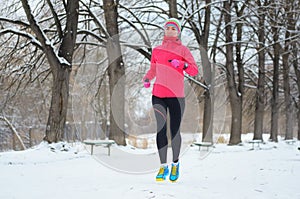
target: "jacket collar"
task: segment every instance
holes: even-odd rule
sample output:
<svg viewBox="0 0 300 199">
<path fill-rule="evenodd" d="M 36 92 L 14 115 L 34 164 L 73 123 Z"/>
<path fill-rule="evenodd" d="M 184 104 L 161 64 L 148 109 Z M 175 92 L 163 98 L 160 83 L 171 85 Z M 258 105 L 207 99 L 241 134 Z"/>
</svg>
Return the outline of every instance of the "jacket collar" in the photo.
<svg viewBox="0 0 300 199">
<path fill-rule="evenodd" d="M 163 44 L 174 43 L 181 45 L 181 42 L 179 38 L 177 37 L 168 37 L 164 36 L 162 44 L 165 45 Z"/>
</svg>

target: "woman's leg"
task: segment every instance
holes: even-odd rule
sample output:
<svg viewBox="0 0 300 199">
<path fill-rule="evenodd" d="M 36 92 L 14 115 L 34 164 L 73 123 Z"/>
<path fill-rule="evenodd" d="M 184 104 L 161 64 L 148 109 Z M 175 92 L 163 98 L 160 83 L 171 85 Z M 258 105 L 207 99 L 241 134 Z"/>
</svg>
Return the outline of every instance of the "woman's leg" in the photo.
<svg viewBox="0 0 300 199">
<path fill-rule="evenodd" d="M 173 156 L 173 162 L 177 162 L 178 161 L 181 147 L 181 137 L 180 130 L 181 122 L 183 115 L 185 107 L 185 99 L 183 98 L 169 98 L 167 102 L 168 110 L 169 108 L 170 118 L 170 126 L 172 142 L 171 144 L 172 148 Z"/>
<path fill-rule="evenodd" d="M 168 145 L 167 132 L 167 107 L 164 101 L 164 99 L 156 97 L 157 96 L 152 96 L 152 103 L 156 119 L 157 123 L 157 132 L 156 141 L 160 159 L 161 164 L 163 164 L 167 162 L 167 149 Z"/>
</svg>

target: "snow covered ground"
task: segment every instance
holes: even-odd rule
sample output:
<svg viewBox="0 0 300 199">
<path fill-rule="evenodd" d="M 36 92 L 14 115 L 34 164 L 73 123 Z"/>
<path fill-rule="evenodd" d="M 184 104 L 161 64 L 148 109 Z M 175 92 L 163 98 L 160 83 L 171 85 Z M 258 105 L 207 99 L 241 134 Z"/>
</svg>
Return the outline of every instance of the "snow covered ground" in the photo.
<svg viewBox="0 0 300 199">
<path fill-rule="evenodd" d="M 95 155 L 91 156 L 89 150 L 90 148 L 78 143 L 69 144 L 61 143 L 50 145 L 43 143 L 31 149 L 16 152 L 12 151 L 0 153 L 0 199 L 59 199 L 68 198 L 72 199 L 95 198 L 113 198 L 132 199 L 153 198 L 163 199 L 167 198 L 206 199 L 300 199 L 299 187 L 300 179 L 300 153 L 297 149 L 300 143 L 288 144 L 282 140 L 278 143 L 267 142 L 258 149 L 251 150 L 252 146 L 244 140 L 243 146 L 228 146 L 224 144 L 217 144 L 207 152 L 205 148 L 200 150 L 196 146 L 187 148 L 181 157 L 181 176 L 177 183 L 172 183 L 168 181 L 159 183 L 154 181 L 158 164 L 157 154 L 152 151 L 148 153 L 138 152 L 129 147 L 112 147 L 111 156 L 107 156 L 107 149 L 102 147 L 96 147 Z"/>
</svg>

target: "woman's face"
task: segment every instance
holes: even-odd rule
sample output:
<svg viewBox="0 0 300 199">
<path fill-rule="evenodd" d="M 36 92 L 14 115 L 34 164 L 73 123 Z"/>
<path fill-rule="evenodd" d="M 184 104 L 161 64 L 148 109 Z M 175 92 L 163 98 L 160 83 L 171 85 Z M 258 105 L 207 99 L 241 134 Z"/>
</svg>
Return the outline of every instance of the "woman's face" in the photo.
<svg viewBox="0 0 300 199">
<path fill-rule="evenodd" d="M 165 36 L 170 37 L 177 37 L 178 35 L 177 29 L 175 27 L 171 26 L 167 26 L 165 29 Z"/>
</svg>

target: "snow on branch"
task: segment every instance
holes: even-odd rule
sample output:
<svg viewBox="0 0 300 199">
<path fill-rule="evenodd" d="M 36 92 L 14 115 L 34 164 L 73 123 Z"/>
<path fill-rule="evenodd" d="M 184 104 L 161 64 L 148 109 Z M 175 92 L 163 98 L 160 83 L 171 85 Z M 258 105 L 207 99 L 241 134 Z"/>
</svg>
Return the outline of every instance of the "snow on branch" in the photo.
<svg viewBox="0 0 300 199">
<path fill-rule="evenodd" d="M 20 20 L 15 20 L 4 17 L 0 17 L 0 21 L 2 21 L 17 25 L 20 25 L 26 27 L 30 27 L 30 25 L 29 24 L 24 22 Z"/>
<path fill-rule="evenodd" d="M 56 56 L 60 64 L 66 66 L 71 67 L 70 61 L 69 63 L 65 58 L 58 55 L 58 53 L 55 53 Z"/>
<path fill-rule="evenodd" d="M 30 40 L 31 40 L 32 43 L 36 46 L 41 49 L 43 49 L 41 43 L 32 35 L 26 32 L 15 29 L 9 28 L 7 29 L 0 30 L 0 35 L 3 35 L 9 33 L 15 34 L 26 38 Z"/>
<path fill-rule="evenodd" d="M 21 31 L 17 29 L 12 28 L 8 28 L 1 30 L 0 31 L 0 35 L 2 35 L 10 33 L 24 37 L 31 41 L 32 45 L 33 44 L 42 50 L 45 51 L 45 48 L 43 48 L 43 45 L 45 46 L 49 46 L 52 50 L 57 59 L 62 65 L 66 65 L 70 66 L 71 64 L 64 58 L 59 56 L 58 53 L 55 53 L 55 48 L 49 40 L 46 35 L 39 26 L 37 22 L 33 20 L 35 22 L 34 26 L 38 30 L 34 32 L 41 37 L 39 39 L 32 35 L 24 31 Z M 30 24 L 17 20 L 13 20 L 6 18 L 1 17 L 0 20 L 1 21 L 3 21 L 11 23 L 18 25 L 21 25 L 26 27 L 30 27 Z M 32 16 L 31 16 L 32 18 L 34 17 Z M 42 43 L 40 42 L 43 42 L 43 44 Z"/>
</svg>

